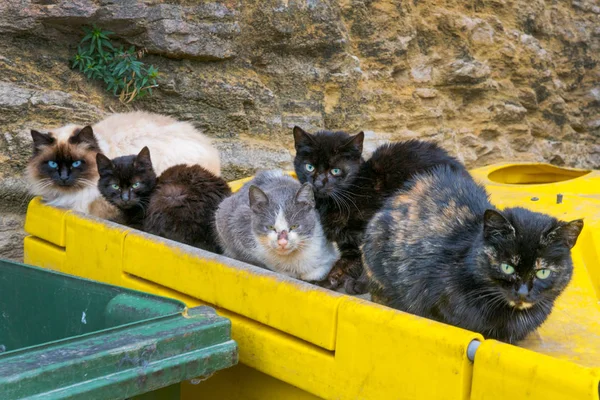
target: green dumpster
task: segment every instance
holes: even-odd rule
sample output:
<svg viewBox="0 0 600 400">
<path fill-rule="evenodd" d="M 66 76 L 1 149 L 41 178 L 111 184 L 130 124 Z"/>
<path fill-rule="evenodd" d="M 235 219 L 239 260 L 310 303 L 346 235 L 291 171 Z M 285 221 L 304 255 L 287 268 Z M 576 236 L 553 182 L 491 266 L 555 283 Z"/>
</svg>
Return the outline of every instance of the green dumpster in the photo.
<svg viewBox="0 0 600 400">
<path fill-rule="evenodd" d="M 0 399 L 125 399 L 146 393 L 145 398 L 179 398 L 179 382 L 199 377 L 206 377 L 219 370 L 235 365 L 238 359 L 236 343 L 231 340 L 230 321 L 219 316 L 209 307 L 198 307 L 186 310 L 185 305 L 178 301 L 57 273 L 7 261 L 0 260 Z"/>
</svg>

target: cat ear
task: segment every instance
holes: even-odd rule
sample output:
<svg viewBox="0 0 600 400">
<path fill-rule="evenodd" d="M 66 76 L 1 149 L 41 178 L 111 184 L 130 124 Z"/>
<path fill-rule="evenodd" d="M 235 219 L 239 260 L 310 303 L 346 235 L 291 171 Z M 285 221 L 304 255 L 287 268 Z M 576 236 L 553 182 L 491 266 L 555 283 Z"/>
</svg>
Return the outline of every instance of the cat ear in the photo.
<svg viewBox="0 0 600 400">
<path fill-rule="evenodd" d="M 69 138 L 69 143 L 74 144 L 86 144 L 93 150 L 100 150 L 99 146 L 94 134 L 92 127 L 88 125 L 83 128 L 74 134 Z"/>
<path fill-rule="evenodd" d="M 136 157 L 135 160 L 135 164 L 149 168 L 152 168 L 152 164 L 149 147 L 145 146 L 139 153 Z"/>
<path fill-rule="evenodd" d="M 296 151 L 301 146 L 314 144 L 315 141 L 314 136 L 297 126 L 293 127 L 293 132 L 295 144 Z"/>
<path fill-rule="evenodd" d="M 102 175 L 107 172 L 112 171 L 113 167 L 113 164 L 111 160 L 103 154 L 101 153 L 97 153 L 96 156 L 96 161 L 99 174 Z"/>
<path fill-rule="evenodd" d="M 568 247 L 570 249 L 574 247 L 577 241 L 578 237 L 583 229 L 584 223 L 583 219 L 580 219 L 569 222 L 565 222 L 561 221 L 557 227 L 542 235 L 542 243 L 547 245 L 551 243 L 561 242 L 565 243 Z"/>
<path fill-rule="evenodd" d="M 267 196 L 261 189 L 254 185 L 251 185 L 249 189 L 249 196 L 250 208 L 254 211 L 259 211 L 263 209 L 269 204 L 269 200 Z"/>
<path fill-rule="evenodd" d="M 312 185 L 309 183 L 304 183 L 300 189 L 298 191 L 295 197 L 295 201 L 298 203 L 305 203 L 311 206 L 314 206 L 315 204 L 314 194 Z"/>
<path fill-rule="evenodd" d="M 346 143 L 341 146 L 344 150 L 353 150 L 357 152 L 362 154 L 364 138 L 364 131 L 363 133 L 362 131 L 357 134 L 351 137 Z"/>
<path fill-rule="evenodd" d="M 484 212 L 484 238 L 487 239 L 510 236 L 515 235 L 515 230 L 511 223 L 499 212 L 495 210 L 489 209 Z"/>
<path fill-rule="evenodd" d="M 31 130 L 31 135 L 33 140 L 34 148 L 34 154 L 38 153 L 40 149 L 44 146 L 52 145 L 54 143 L 55 139 L 51 136 L 48 134 L 44 134 L 39 132 L 35 130 Z"/>
</svg>

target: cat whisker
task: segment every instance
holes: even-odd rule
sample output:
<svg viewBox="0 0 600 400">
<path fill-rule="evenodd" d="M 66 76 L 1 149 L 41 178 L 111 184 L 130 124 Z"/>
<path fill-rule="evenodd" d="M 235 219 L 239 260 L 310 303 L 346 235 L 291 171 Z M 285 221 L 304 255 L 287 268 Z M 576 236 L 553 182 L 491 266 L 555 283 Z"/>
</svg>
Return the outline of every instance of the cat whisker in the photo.
<svg viewBox="0 0 600 400">
<path fill-rule="evenodd" d="M 341 213 L 343 212 L 342 207 L 342 206 L 337 195 L 333 192 L 332 191 L 331 197 L 333 200 L 336 206 L 340 212 Z"/>
<path fill-rule="evenodd" d="M 352 198 L 351 194 L 346 193 L 341 189 L 339 189 L 336 193 L 340 196 L 345 199 L 353 205 L 359 213 L 361 217 L 362 219 L 363 217 L 361 210 L 358 207 L 354 200 Z"/>
<path fill-rule="evenodd" d="M 342 196 L 339 193 L 332 192 L 333 195 L 335 193 L 335 196 L 340 202 L 344 207 L 344 208 L 346 211 L 348 216 L 350 215 L 351 211 L 350 205 L 349 204 L 347 200 Z"/>
</svg>

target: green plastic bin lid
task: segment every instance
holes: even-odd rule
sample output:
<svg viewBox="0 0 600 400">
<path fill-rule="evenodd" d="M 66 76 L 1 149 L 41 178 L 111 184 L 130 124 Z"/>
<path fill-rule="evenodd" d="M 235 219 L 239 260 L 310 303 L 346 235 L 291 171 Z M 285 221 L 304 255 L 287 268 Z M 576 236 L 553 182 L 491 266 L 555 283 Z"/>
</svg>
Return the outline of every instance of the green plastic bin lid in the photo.
<svg viewBox="0 0 600 400">
<path fill-rule="evenodd" d="M 127 398 L 199 376 L 205 376 L 237 363 L 237 345 L 231 340 L 230 321 L 219 316 L 210 307 L 199 307 L 186 311 L 185 305 L 178 301 L 49 271 L 0 259 L 0 391 L 2 400 L 26 398 L 58 399 L 62 398 L 101 399 Z"/>
</svg>

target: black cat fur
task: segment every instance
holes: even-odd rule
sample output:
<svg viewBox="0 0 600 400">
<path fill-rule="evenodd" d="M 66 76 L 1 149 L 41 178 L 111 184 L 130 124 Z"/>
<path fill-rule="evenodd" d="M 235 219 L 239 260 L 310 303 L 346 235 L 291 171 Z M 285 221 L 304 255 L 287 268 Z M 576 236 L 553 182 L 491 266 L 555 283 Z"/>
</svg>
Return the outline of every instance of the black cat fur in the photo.
<svg viewBox="0 0 600 400">
<path fill-rule="evenodd" d="M 320 131 L 312 135 L 298 127 L 293 130 L 295 142 L 296 154 L 294 161 L 295 170 L 299 181 L 312 183 L 315 189 L 316 206 L 319 211 L 324 230 L 329 240 L 337 242 L 342 256 L 329 275 L 323 286 L 333 288 L 343 285 L 348 293 L 357 294 L 366 292 L 366 281 L 361 278 L 362 268 L 360 252 L 364 231 L 369 220 L 383 205 L 388 198 L 415 174 L 427 171 L 439 165 L 447 165 L 453 169 L 468 176 L 468 173 L 462 164 L 437 145 L 429 142 L 414 140 L 386 144 L 378 147 L 368 160 L 364 161 L 362 156 L 364 132 L 351 136 L 344 132 Z M 330 174 L 333 168 L 341 168 L 343 173 L 337 177 Z M 305 167 L 308 162 L 316 168 L 312 173 L 308 172 Z"/>
<path fill-rule="evenodd" d="M 95 156 L 99 174 L 98 189 L 104 198 L 118 209 L 120 214 L 115 221 L 137 229 L 142 229 L 145 211 L 149 204 L 151 195 L 156 187 L 157 178 L 153 169 L 150 154 L 148 147 L 144 147 L 138 155 L 131 155 L 119 157 L 112 160 L 100 153 Z"/>
<path fill-rule="evenodd" d="M 214 215 L 221 201 L 232 193 L 224 180 L 198 165 L 178 165 L 168 168 L 157 178 L 153 170 L 149 149 L 145 147 L 137 156 L 132 155 L 116 158 L 112 161 L 102 154 L 97 154 L 97 162 L 100 175 L 99 190 L 107 200 L 118 208 L 121 214 L 116 221 L 132 227 L 176 241 L 215 252 L 221 252 L 215 237 Z M 140 184 L 134 187 L 135 182 Z M 111 186 L 117 185 L 118 189 Z"/>
<path fill-rule="evenodd" d="M 373 301 L 404 311 L 481 333 L 486 337 L 512 343 L 518 342 L 544 322 L 550 313 L 556 299 L 570 281 L 573 269 L 570 250 L 574 246 L 583 226 L 583 221 L 562 222 L 550 216 L 520 208 L 509 208 L 499 212 L 490 202 L 485 189 L 469 178 L 446 167 L 440 167 L 428 174 L 419 175 L 388 201 L 382 210 L 376 214 L 367 227 L 363 249 L 365 270 L 368 277 Z M 540 269 L 550 269 L 550 275 L 542 279 L 537 275 Z"/>
</svg>

